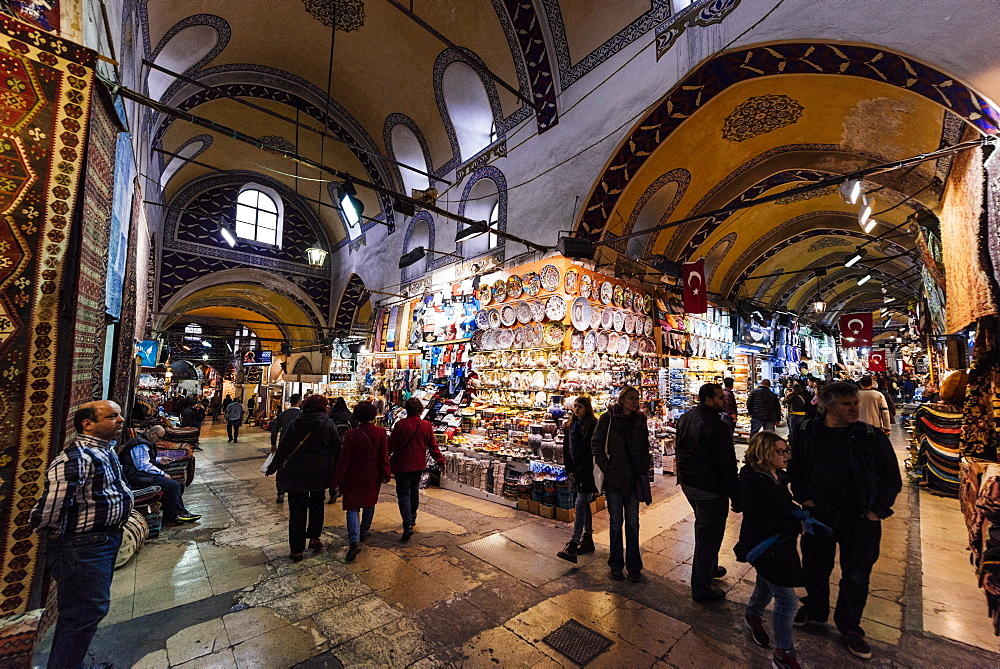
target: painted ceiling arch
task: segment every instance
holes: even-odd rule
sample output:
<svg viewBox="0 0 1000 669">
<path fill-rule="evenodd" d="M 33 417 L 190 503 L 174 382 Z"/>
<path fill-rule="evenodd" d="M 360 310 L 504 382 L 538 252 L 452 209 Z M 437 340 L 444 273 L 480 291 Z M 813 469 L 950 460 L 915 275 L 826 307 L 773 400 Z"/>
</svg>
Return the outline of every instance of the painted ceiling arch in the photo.
<svg viewBox="0 0 1000 669">
<path fill-rule="evenodd" d="M 351 274 L 342 293 L 333 321 L 334 332 L 338 337 L 350 332 L 353 326 L 360 323 L 359 315 L 361 315 L 362 307 L 369 303 L 370 296 L 363 280 L 356 274 Z"/>
<path fill-rule="evenodd" d="M 946 74 L 913 59 L 883 48 L 845 44 L 797 42 L 761 45 L 720 54 L 712 58 L 682 80 L 647 114 L 635 124 L 634 129 L 621 143 L 594 186 L 582 211 L 576 233 L 596 241 L 600 238 L 622 194 L 656 150 L 675 130 L 726 89 L 744 82 L 767 78 L 771 84 L 783 77 L 805 75 L 823 80 L 834 78 L 861 79 L 901 89 L 948 109 L 976 127 L 981 133 L 996 134 L 1000 125 L 1000 115 L 987 100 Z M 755 127 L 751 114 L 746 122 L 737 125 L 733 132 L 751 134 Z"/>
</svg>

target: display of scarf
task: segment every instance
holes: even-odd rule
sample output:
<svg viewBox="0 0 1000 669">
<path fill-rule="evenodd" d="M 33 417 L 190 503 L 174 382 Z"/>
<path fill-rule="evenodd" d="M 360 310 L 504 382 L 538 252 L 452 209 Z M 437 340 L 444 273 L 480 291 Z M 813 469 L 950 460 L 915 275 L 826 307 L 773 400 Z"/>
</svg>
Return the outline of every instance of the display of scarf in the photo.
<svg viewBox="0 0 1000 669">
<path fill-rule="evenodd" d="M 972 561 L 977 570 L 979 585 L 985 592 L 989 616 L 993 623 L 994 633 L 1000 635 L 1000 464 L 963 456 L 961 463 L 960 503 L 969 534 L 969 545 L 972 552 Z"/>
<path fill-rule="evenodd" d="M 963 416 L 959 407 L 943 404 L 922 404 L 914 414 L 913 440 L 917 449 L 916 457 L 913 463 L 913 478 L 934 492 L 953 497 L 958 496 L 959 482 L 959 440 Z"/>
<path fill-rule="evenodd" d="M 991 316 L 981 319 L 978 323 L 972 364 L 970 368 L 966 397 L 964 405 L 961 438 L 961 454 L 993 461 L 998 459 L 998 442 L 1000 438 L 1000 403 L 995 402 L 1000 393 L 1000 323 L 1000 319 Z"/>
</svg>

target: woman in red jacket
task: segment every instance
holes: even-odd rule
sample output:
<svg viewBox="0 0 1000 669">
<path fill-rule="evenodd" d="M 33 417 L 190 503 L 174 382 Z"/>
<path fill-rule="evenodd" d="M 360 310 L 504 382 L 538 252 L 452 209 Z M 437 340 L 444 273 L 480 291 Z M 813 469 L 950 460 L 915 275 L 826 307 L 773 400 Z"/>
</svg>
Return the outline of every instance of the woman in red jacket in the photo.
<svg viewBox="0 0 1000 669">
<path fill-rule="evenodd" d="M 346 557 L 346 561 L 353 561 L 360 551 L 360 543 L 367 538 L 382 483 L 390 481 L 391 473 L 389 468 L 386 430 L 371 423 L 376 417 L 375 407 L 369 402 L 361 402 L 354 408 L 353 417 L 360 425 L 346 432 L 342 449 L 334 474 L 331 487 L 341 491 L 347 522 L 348 536 L 350 544 Z"/>
<path fill-rule="evenodd" d="M 442 468 L 445 461 L 436 443 L 432 425 L 420 417 L 424 406 L 418 398 L 410 398 L 403 404 L 408 416 L 397 422 L 388 440 L 391 470 L 395 474 L 398 504 L 403 526 L 401 541 L 406 542 L 411 538 L 416 519 L 419 502 L 419 482 L 426 465 L 428 451 Z"/>
</svg>

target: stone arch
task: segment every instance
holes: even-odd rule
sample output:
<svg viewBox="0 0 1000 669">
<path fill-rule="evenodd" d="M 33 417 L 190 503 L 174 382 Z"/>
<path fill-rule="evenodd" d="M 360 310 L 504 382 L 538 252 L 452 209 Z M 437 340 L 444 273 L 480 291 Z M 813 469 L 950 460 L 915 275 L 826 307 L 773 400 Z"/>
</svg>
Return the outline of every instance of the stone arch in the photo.
<svg viewBox="0 0 1000 669">
<path fill-rule="evenodd" d="M 459 203 L 458 212 L 459 216 L 466 216 L 475 220 L 489 220 L 489 212 L 485 206 L 478 206 L 474 193 L 478 184 L 480 188 L 484 185 L 482 180 L 488 180 L 494 184 L 496 189 L 496 203 L 498 210 L 497 229 L 503 231 L 507 229 L 508 196 L 507 183 L 503 172 L 494 166 L 486 166 L 473 173 L 466 183 Z M 457 243 L 457 252 L 465 257 L 472 257 L 504 248 L 506 242 L 502 237 L 497 240 L 497 246 L 493 249 L 487 249 L 478 253 L 472 252 L 466 241 Z M 464 224 L 458 222 L 457 227 L 458 233 L 465 228 Z M 494 202 L 490 201 L 488 208 L 492 208 Z"/>
<path fill-rule="evenodd" d="M 170 28 L 149 55 L 149 60 L 168 69 L 184 74 L 195 72 L 218 56 L 226 47 L 231 37 L 231 28 L 227 21 L 221 17 L 209 14 L 200 14 L 187 17 Z M 175 80 L 173 76 L 150 68 L 145 78 L 144 85 L 147 92 L 152 98 L 158 100 L 171 86 Z M 209 31 L 214 35 L 214 39 L 207 39 Z"/>
<path fill-rule="evenodd" d="M 439 170 L 439 174 L 445 174 L 471 159 L 475 155 L 463 156 L 454 124 L 447 105 L 444 90 L 444 76 L 447 69 L 454 64 L 460 63 L 471 70 L 465 59 L 471 59 L 484 69 L 487 69 L 484 63 L 471 51 L 463 48 L 463 55 L 458 53 L 455 49 L 447 48 L 439 55 L 435 63 L 433 73 L 433 84 L 439 112 L 452 149 L 453 157 Z M 505 130 L 502 123 L 503 119 L 499 96 L 494 83 L 490 80 L 482 80 L 477 73 L 477 78 L 484 88 L 488 101 L 493 122 L 496 126 L 498 138 L 503 138 Z"/>
<path fill-rule="evenodd" d="M 423 134 L 415 122 L 408 115 L 397 113 L 392 113 L 386 119 L 383 130 L 383 139 L 388 157 L 393 160 L 416 167 L 421 167 L 425 172 L 433 174 L 432 160 L 429 147 Z M 394 136 L 398 128 L 404 128 L 409 130 L 416 142 L 424 164 L 419 166 L 411 162 L 414 152 L 412 150 L 404 153 L 397 151 L 397 143 Z M 404 188 L 404 194 L 410 195 L 407 189 L 407 179 L 402 168 L 394 165 L 396 174 Z M 426 188 L 432 185 L 432 181 L 426 177 L 410 172 L 415 177 L 427 183 L 417 187 Z"/>
<path fill-rule="evenodd" d="M 801 74 L 820 76 L 848 76 L 874 80 L 912 92 L 947 108 L 984 134 L 996 134 L 1000 128 L 1000 113 L 984 98 L 960 82 L 932 67 L 885 48 L 835 43 L 790 42 L 757 45 L 720 54 L 710 59 L 677 83 L 633 128 L 621 142 L 592 188 L 579 217 L 576 234 L 598 241 L 622 193 L 656 148 L 687 119 L 726 88 L 743 81 L 765 77 Z"/>
<path fill-rule="evenodd" d="M 335 336 L 342 336 L 350 332 L 352 326 L 355 322 L 360 309 L 368 300 L 370 296 L 363 280 L 356 274 L 352 274 L 348 280 L 335 313 L 333 324 Z"/>
<path fill-rule="evenodd" d="M 435 222 L 430 213 L 425 211 L 418 211 L 410 220 L 404 235 L 403 252 L 408 252 L 417 246 L 423 246 L 427 249 L 435 249 Z M 434 267 L 433 254 L 427 253 L 424 259 L 409 267 L 400 270 L 401 283 L 407 283 L 418 278 Z"/>
</svg>

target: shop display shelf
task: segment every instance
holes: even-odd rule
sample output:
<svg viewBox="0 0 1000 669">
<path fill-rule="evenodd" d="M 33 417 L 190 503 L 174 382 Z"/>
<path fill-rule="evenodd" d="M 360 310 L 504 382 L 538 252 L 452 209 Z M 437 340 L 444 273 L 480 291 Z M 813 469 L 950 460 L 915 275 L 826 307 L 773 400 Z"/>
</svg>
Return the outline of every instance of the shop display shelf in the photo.
<svg viewBox="0 0 1000 669">
<path fill-rule="evenodd" d="M 464 494 L 482 499 L 513 508 L 517 508 L 517 500 L 511 500 L 504 497 L 493 494 L 472 486 L 460 483 L 447 478 L 441 477 L 440 484 L 441 488 Z"/>
</svg>

